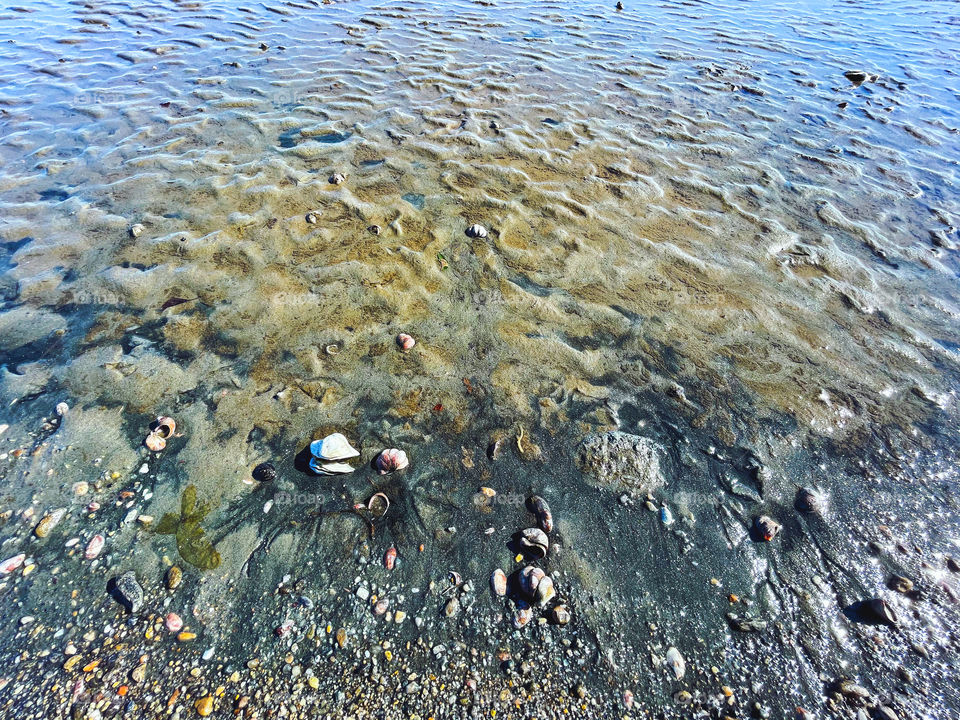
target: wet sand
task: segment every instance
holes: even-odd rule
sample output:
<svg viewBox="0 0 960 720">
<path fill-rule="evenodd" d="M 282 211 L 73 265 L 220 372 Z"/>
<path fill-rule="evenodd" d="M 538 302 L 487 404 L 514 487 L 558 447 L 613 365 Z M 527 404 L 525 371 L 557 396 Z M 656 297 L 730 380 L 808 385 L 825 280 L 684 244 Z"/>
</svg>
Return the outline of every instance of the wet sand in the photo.
<svg viewBox="0 0 960 720">
<path fill-rule="evenodd" d="M 73 717 L 191 715 L 211 696 L 215 716 L 450 717 L 790 716 L 800 706 L 819 716 L 950 717 L 960 706 L 956 685 L 958 516 L 956 503 L 957 271 L 957 59 L 949 4 L 901 2 L 842 5 L 591 4 L 398 2 L 106 5 L 32 3 L 0 12 L 0 209 L 0 424 L 0 555 L 25 561 L 1 580 L 3 712 L 27 718 L 69 706 Z M 490 594 L 492 569 L 519 570 L 510 536 L 535 522 L 523 503 L 533 493 L 548 498 L 557 522 L 543 566 L 573 615 L 569 626 L 550 625 L 545 607 L 521 630 L 510 624 L 517 603 Z M 615 429 L 653 442 L 661 479 L 651 484 L 595 475 L 581 463 L 583 439 Z M 340 430 L 361 453 L 352 474 L 320 478 L 306 468 L 309 441 Z M 131 569 L 145 592 L 144 607 L 129 613 L 107 593 L 107 584 Z M 178 432 L 158 454 L 142 444 L 157 415 L 175 417 Z M 857 603 L 882 597 L 898 615 L 895 628 L 869 622 Z M 381 477 L 370 464 L 388 447 L 405 449 L 410 467 Z M 825 506 L 811 515 L 793 508 L 798 486 L 815 487 Z M 749 530 L 761 514 L 784 525 L 772 542 L 757 542 Z M 382 519 L 352 510 L 380 491 L 392 504 Z M 171 611 L 197 636 L 181 642 L 161 625 Z M 58 507 L 68 510 L 50 534 L 36 538 L 37 521 Z M 268 460 L 278 471 L 270 483 L 251 480 L 251 469 Z M 97 532 L 106 538 L 101 556 L 85 561 L 84 548 Z M 686 659 L 682 679 L 667 666 L 671 646 Z M 912 578 L 914 591 L 890 590 L 890 575 Z M 176 590 L 164 587 L 171 564 L 185 574 Z M 396 347 L 401 331 L 417 339 L 409 353 Z M 496 489 L 494 502 L 477 504 L 478 487 Z M 381 565 L 388 547 L 399 551 L 393 571 Z M 443 612 L 452 594 L 462 607 L 453 618 Z"/>
</svg>

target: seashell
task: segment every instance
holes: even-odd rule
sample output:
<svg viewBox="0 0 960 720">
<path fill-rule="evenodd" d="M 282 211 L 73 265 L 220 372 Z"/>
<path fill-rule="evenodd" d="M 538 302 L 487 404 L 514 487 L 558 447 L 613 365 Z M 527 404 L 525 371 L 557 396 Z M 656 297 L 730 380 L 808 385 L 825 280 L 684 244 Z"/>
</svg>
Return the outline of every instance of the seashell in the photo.
<svg viewBox="0 0 960 720">
<path fill-rule="evenodd" d="M 395 564 L 397 556 L 397 551 L 395 547 L 391 546 L 386 552 L 384 556 L 384 565 L 387 570 L 392 570 Z"/>
<path fill-rule="evenodd" d="M 678 650 L 674 647 L 670 647 L 666 654 L 666 660 L 677 680 L 682 679 L 685 673 L 686 667 L 684 659 Z"/>
<path fill-rule="evenodd" d="M 335 173 L 329 177 L 329 183 L 335 185 L 339 185 L 345 182 L 346 178 L 343 174 L 339 173 Z"/>
<path fill-rule="evenodd" d="M 105 543 L 104 535 L 96 534 L 90 540 L 86 547 L 84 555 L 87 560 L 92 560 L 98 557 L 103 548 Z"/>
<path fill-rule="evenodd" d="M 466 229 L 465 233 L 468 237 L 475 238 L 486 238 L 488 234 L 486 228 L 479 224 L 474 224 Z"/>
<path fill-rule="evenodd" d="M 274 629 L 274 633 L 279 637 L 283 637 L 284 636 L 294 629 L 295 624 L 292 619 L 286 619 L 283 623 Z"/>
<path fill-rule="evenodd" d="M 322 475 L 346 474 L 354 472 L 355 468 L 348 464 L 344 463 L 321 463 L 316 458 L 312 458 L 309 463 L 310 468 L 316 473 Z"/>
<path fill-rule="evenodd" d="M 340 433 L 333 433 L 320 440 L 313 441 L 310 446 L 311 455 L 318 459 L 330 461 L 338 461 L 356 457 L 360 455 L 359 451 L 352 447 L 344 435 Z"/>
<path fill-rule="evenodd" d="M 319 221 L 319 215 L 314 212 L 308 212 L 305 216 L 305 221 L 309 224 L 317 224 Z"/>
<path fill-rule="evenodd" d="M 398 345 L 403 352 L 406 352 L 410 350 L 415 346 L 416 342 L 414 338 L 408 334 L 404 333 L 400 333 L 396 340 Z"/>
<path fill-rule="evenodd" d="M 499 597 L 505 597 L 507 590 L 507 579 L 506 575 L 502 569 L 498 568 L 492 573 L 490 581 L 491 587 L 495 595 Z"/>
<path fill-rule="evenodd" d="M 554 585 L 551 576 L 547 575 L 542 578 L 537 586 L 535 596 L 536 603 L 541 606 L 547 605 L 556 595 Z"/>
<path fill-rule="evenodd" d="M 259 464 L 253 469 L 252 474 L 253 479 L 259 482 L 270 482 L 276 479 L 277 473 L 275 468 L 271 462 L 264 462 Z"/>
<path fill-rule="evenodd" d="M 182 580 L 182 572 L 179 567 L 174 565 L 169 568 L 166 574 L 166 585 L 168 589 L 173 590 L 178 587 Z"/>
<path fill-rule="evenodd" d="M 133 223 L 129 228 L 129 233 L 132 238 L 136 239 L 144 232 L 145 228 L 143 224 L 139 223 Z"/>
<path fill-rule="evenodd" d="M 519 577 L 519 586 L 523 593 L 530 597 L 534 596 L 540 583 L 546 576 L 545 572 L 540 568 L 533 566 L 526 566 L 521 571 Z"/>
<path fill-rule="evenodd" d="M 148 434 L 144 442 L 150 451 L 158 452 L 164 449 L 166 445 L 166 440 L 155 432 Z"/>
<path fill-rule="evenodd" d="M 520 546 L 534 556 L 541 558 L 546 557 L 549 546 L 549 542 L 545 533 L 538 528 L 528 528 L 522 531 L 519 541 Z"/>
<path fill-rule="evenodd" d="M 665 505 L 660 508 L 660 519 L 663 524 L 668 526 L 674 523 L 674 519 L 672 513 L 668 507 Z"/>
<path fill-rule="evenodd" d="M 56 405 L 55 410 L 56 414 L 60 417 L 65 416 L 69 412 L 70 406 L 65 402 L 61 402 Z"/>
<path fill-rule="evenodd" d="M 37 525 L 34 530 L 34 534 L 39 538 L 44 538 L 57 526 L 66 514 L 66 508 L 60 508 L 49 513 L 44 516 Z"/>
<path fill-rule="evenodd" d="M 527 625 L 532 618 L 532 609 L 527 603 L 520 601 L 513 618 L 513 625 L 516 629 L 520 629 Z"/>
<path fill-rule="evenodd" d="M 809 488 L 800 488 L 797 493 L 794 505 L 795 509 L 800 512 L 807 513 L 822 512 L 823 502 L 819 495 Z"/>
<path fill-rule="evenodd" d="M 458 614 L 460 607 L 457 597 L 451 597 L 448 601 L 444 607 L 444 615 L 449 618 L 451 618 Z"/>
<path fill-rule="evenodd" d="M 489 487 L 483 486 L 479 488 L 479 492 L 486 498 L 494 498 L 497 494 L 495 490 Z"/>
<path fill-rule="evenodd" d="M 165 619 L 165 627 L 170 632 L 179 632 L 183 626 L 183 621 L 177 614 L 170 612 Z"/>
<path fill-rule="evenodd" d="M 760 516 L 754 520 L 754 528 L 759 538 L 768 542 L 775 538 L 781 529 L 781 525 L 767 516 Z"/>
<path fill-rule="evenodd" d="M 898 624 L 898 619 L 892 608 L 882 598 L 875 598 L 868 601 L 866 605 L 867 614 L 875 621 L 888 625 L 893 626 Z"/>
<path fill-rule="evenodd" d="M 532 512 L 536 515 L 539 527 L 546 533 L 552 532 L 554 526 L 552 514 L 549 506 L 543 498 L 535 495 L 528 500 L 528 506 Z"/>
<path fill-rule="evenodd" d="M 381 598 L 375 605 L 373 609 L 374 614 L 378 616 L 383 615 L 386 611 L 389 605 L 389 600 L 386 598 Z"/>
<path fill-rule="evenodd" d="M 391 473 L 397 470 L 402 470 L 408 466 L 408 459 L 405 451 L 393 448 L 384 450 L 379 454 L 376 460 L 376 464 L 379 474 L 383 475 Z"/>
<path fill-rule="evenodd" d="M 336 635 L 336 640 L 337 644 L 341 649 L 345 646 L 347 638 L 346 629 L 342 627 L 337 630 Z"/>
<path fill-rule="evenodd" d="M 325 346 L 324 350 L 326 354 L 330 356 L 334 356 L 338 354 L 341 350 L 341 343 L 333 343 Z"/>
<path fill-rule="evenodd" d="M 389 498 L 383 492 L 377 492 L 368 500 L 367 509 L 372 512 L 378 513 L 377 517 L 383 517 L 388 511 L 390 504 Z"/>
<path fill-rule="evenodd" d="M 20 567 L 23 563 L 25 559 L 25 554 L 20 554 L 9 558 L 0 563 L 0 574 L 4 575 L 9 574 Z"/>
<path fill-rule="evenodd" d="M 175 433 L 176 427 L 176 423 L 172 417 L 162 416 L 157 418 L 155 427 L 153 433 L 157 434 L 160 437 L 166 439 L 170 437 Z"/>
<path fill-rule="evenodd" d="M 565 604 L 561 604 L 556 606 L 551 610 L 550 617 L 553 623 L 563 626 L 569 623 L 571 619 L 571 613 Z"/>
<path fill-rule="evenodd" d="M 888 581 L 888 587 L 903 594 L 907 594 L 913 590 L 914 585 L 913 581 L 905 577 L 897 575 L 892 575 Z"/>
<path fill-rule="evenodd" d="M 368 231 L 375 235 L 380 236 L 382 229 L 379 225 L 375 225 L 375 224 L 368 227 Z"/>
</svg>

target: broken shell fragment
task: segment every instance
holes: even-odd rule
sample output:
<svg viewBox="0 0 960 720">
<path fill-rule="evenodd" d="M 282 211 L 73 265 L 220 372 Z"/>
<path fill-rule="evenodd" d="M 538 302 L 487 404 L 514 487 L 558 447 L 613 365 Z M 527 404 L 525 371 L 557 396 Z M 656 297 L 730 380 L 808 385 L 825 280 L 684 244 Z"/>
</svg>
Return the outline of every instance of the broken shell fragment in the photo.
<svg viewBox="0 0 960 720">
<path fill-rule="evenodd" d="M 378 456 L 376 462 L 377 471 L 382 475 L 391 473 L 395 471 L 405 469 L 408 465 L 408 459 L 405 452 L 395 448 L 391 448 L 382 451 Z"/>
<path fill-rule="evenodd" d="M 310 446 L 310 451 L 314 458 L 327 461 L 338 461 L 357 457 L 361 454 L 350 445 L 346 437 L 340 433 L 333 433 L 320 440 L 313 441 Z"/>
<path fill-rule="evenodd" d="M 166 440 L 155 432 L 151 432 L 146 438 L 144 442 L 145 446 L 151 451 L 158 452 L 164 449 L 166 445 Z"/>
<path fill-rule="evenodd" d="M 571 613 L 565 604 L 560 604 L 553 608 L 550 613 L 550 618 L 553 623 L 559 625 L 565 625 L 569 623 L 571 619 Z"/>
<path fill-rule="evenodd" d="M 460 606 L 458 599 L 454 596 L 449 599 L 444 608 L 444 615 L 449 618 L 453 617 L 459 612 Z"/>
<path fill-rule="evenodd" d="M 781 530 L 781 525 L 768 516 L 759 516 L 754 522 L 754 529 L 758 537 L 764 541 L 770 541 L 774 539 Z"/>
<path fill-rule="evenodd" d="M 264 462 L 259 464 L 253 469 L 252 474 L 253 479 L 259 482 L 270 482 L 276 479 L 277 473 L 275 468 L 271 462 Z"/>
<path fill-rule="evenodd" d="M 383 517 L 389 509 L 390 503 L 389 499 L 383 492 L 377 492 L 368 500 L 367 509 L 372 512 L 376 513 L 377 517 Z"/>
<path fill-rule="evenodd" d="M 914 585 L 913 581 L 906 577 L 897 575 L 892 575 L 888 581 L 888 587 L 903 594 L 910 593 L 913 589 Z"/>
<path fill-rule="evenodd" d="M 378 600 L 374 606 L 373 611 L 375 615 L 380 616 L 384 614 L 388 608 L 389 604 L 389 600 L 386 598 L 382 598 Z"/>
<path fill-rule="evenodd" d="M 338 172 L 330 176 L 329 182 L 334 185 L 339 185 L 345 182 L 346 178 L 344 175 Z"/>
<path fill-rule="evenodd" d="M 410 350 L 415 346 L 416 342 L 414 338 L 408 334 L 404 333 L 400 333 L 397 337 L 397 344 L 404 353 Z"/>
<path fill-rule="evenodd" d="M 539 527 L 546 533 L 552 532 L 554 526 L 552 514 L 549 506 L 543 498 L 535 495 L 528 499 L 528 507 L 536 516 Z"/>
<path fill-rule="evenodd" d="M 468 237 L 475 238 L 484 238 L 488 235 L 487 231 L 485 227 L 479 224 L 474 224 L 467 228 L 465 232 Z"/>
<path fill-rule="evenodd" d="M 499 597 L 505 597 L 507 590 L 507 578 L 505 573 L 502 569 L 498 568 L 491 574 L 491 587 L 495 595 Z"/>
<path fill-rule="evenodd" d="M 305 221 L 309 224 L 317 224 L 319 221 L 319 217 L 317 213 L 313 212 L 308 212 L 305 216 Z"/>
<path fill-rule="evenodd" d="M 546 557 L 549 546 L 549 542 L 546 534 L 540 528 L 528 528 L 522 531 L 519 543 L 521 547 L 532 555 L 536 557 L 542 558 Z"/>
<path fill-rule="evenodd" d="M 375 224 L 368 227 L 368 231 L 375 235 L 380 236 L 382 229 L 379 225 L 375 225 Z"/>
<path fill-rule="evenodd" d="M 349 464 L 337 462 L 328 463 L 324 462 L 320 462 L 317 458 L 311 458 L 309 465 L 310 469 L 317 474 L 322 475 L 346 474 L 354 472 L 355 468 Z"/>
</svg>

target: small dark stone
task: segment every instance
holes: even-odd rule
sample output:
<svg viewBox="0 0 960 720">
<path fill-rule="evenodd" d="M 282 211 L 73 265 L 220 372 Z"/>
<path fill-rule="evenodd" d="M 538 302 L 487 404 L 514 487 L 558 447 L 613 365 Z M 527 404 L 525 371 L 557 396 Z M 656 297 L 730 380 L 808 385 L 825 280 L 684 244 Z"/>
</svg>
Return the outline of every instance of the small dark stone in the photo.
<svg viewBox="0 0 960 720">
<path fill-rule="evenodd" d="M 800 488 L 796 496 L 795 503 L 795 509 L 800 512 L 805 513 L 813 513 L 821 511 L 822 502 L 819 496 L 812 490 L 808 488 Z"/>
<path fill-rule="evenodd" d="M 275 467 L 269 462 L 264 462 L 255 467 L 252 473 L 253 478 L 259 482 L 270 482 L 276 479 L 277 473 Z"/>
<path fill-rule="evenodd" d="M 955 560 L 951 557 L 947 557 L 946 561 L 946 565 L 948 569 L 952 572 L 956 573 L 960 573 L 960 564 Z"/>
<path fill-rule="evenodd" d="M 144 594 L 142 589 L 137 580 L 135 573 L 131 570 L 124 573 L 110 582 L 108 585 L 108 589 L 113 597 L 131 613 L 137 612 L 142 608 L 144 599 Z"/>
</svg>

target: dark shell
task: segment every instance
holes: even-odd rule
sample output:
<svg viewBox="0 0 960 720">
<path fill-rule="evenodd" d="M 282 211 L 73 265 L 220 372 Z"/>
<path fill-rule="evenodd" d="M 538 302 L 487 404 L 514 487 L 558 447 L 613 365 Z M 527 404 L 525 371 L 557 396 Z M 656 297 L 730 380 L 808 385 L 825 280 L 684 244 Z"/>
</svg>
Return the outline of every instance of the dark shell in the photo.
<svg viewBox="0 0 960 720">
<path fill-rule="evenodd" d="M 269 462 L 263 462 L 256 466 L 252 471 L 252 475 L 255 480 L 259 482 L 270 482 L 276 479 L 277 473 L 275 467 Z"/>
<path fill-rule="evenodd" d="M 800 512 L 807 513 L 813 513 L 822 511 L 822 500 L 814 491 L 808 488 L 800 488 L 797 493 L 795 501 L 795 509 Z"/>
<path fill-rule="evenodd" d="M 768 516 L 759 516 L 754 522 L 754 528 L 759 538 L 765 541 L 770 541 L 774 539 L 781 529 L 781 525 Z"/>
<path fill-rule="evenodd" d="M 541 496 L 532 496 L 528 501 L 528 507 L 536 516 L 539 527 L 546 533 L 552 532 L 554 525 L 552 513 L 548 504 Z"/>
<path fill-rule="evenodd" d="M 892 608 L 881 598 L 876 598 L 867 602 L 866 609 L 870 617 L 874 620 L 881 623 L 893 626 L 898 624 L 898 619 Z"/>
</svg>

